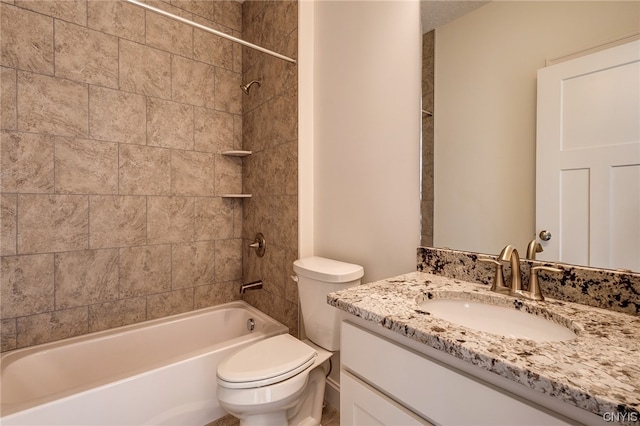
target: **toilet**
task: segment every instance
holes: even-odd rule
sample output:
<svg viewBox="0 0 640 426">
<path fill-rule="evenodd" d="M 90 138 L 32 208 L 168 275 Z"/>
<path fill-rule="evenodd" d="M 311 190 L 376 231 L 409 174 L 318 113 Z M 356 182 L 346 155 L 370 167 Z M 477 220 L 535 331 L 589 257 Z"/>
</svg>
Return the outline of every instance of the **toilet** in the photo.
<svg viewBox="0 0 640 426">
<path fill-rule="evenodd" d="M 298 290 L 303 321 L 308 340 L 300 341 L 287 333 L 259 341 L 229 356 L 217 366 L 217 395 L 220 405 L 231 414 L 240 419 L 240 426 L 320 425 L 324 397 L 325 379 L 324 363 L 340 348 L 340 311 L 327 304 L 326 294 L 359 284 L 364 271 L 362 266 L 315 256 L 296 260 L 293 267 L 298 279 Z"/>
</svg>

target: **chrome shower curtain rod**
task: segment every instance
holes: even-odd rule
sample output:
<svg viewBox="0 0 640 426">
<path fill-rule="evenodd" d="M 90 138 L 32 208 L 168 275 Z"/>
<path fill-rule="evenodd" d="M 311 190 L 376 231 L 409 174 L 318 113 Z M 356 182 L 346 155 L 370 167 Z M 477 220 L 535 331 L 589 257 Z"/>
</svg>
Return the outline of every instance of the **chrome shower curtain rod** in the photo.
<svg viewBox="0 0 640 426">
<path fill-rule="evenodd" d="M 141 2 L 137 0 L 125 0 L 127 2 L 157 13 L 170 18 L 200 29 L 214 34 L 237 43 L 262 52 L 278 58 L 295 64 L 296 60 L 251 43 L 205 26 L 165 11 Z"/>
</svg>

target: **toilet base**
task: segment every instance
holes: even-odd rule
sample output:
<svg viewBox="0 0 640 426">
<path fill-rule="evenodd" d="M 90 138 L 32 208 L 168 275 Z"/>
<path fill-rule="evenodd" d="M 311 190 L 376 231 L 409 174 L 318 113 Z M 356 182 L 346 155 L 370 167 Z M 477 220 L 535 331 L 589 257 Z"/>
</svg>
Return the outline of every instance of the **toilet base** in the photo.
<svg viewBox="0 0 640 426">
<path fill-rule="evenodd" d="M 239 425 L 242 426 L 279 426 L 288 425 L 285 411 L 272 412 L 274 413 L 258 414 L 252 415 L 245 418 L 241 419 Z"/>
<path fill-rule="evenodd" d="M 290 408 L 266 413 L 242 413 L 238 412 L 232 413 L 239 417 L 241 426 L 321 426 L 321 421 L 323 404 L 324 400 L 325 376 L 324 370 L 322 366 L 318 366 L 308 373 L 308 381 L 302 394 L 297 396 L 299 402 L 294 406 Z"/>
<path fill-rule="evenodd" d="M 309 377 L 305 392 L 298 405 L 287 411 L 288 422 L 287 425 L 294 426 L 321 426 L 322 411 L 324 400 L 324 393 L 326 380 L 323 366 L 315 367 L 309 374 Z"/>
</svg>

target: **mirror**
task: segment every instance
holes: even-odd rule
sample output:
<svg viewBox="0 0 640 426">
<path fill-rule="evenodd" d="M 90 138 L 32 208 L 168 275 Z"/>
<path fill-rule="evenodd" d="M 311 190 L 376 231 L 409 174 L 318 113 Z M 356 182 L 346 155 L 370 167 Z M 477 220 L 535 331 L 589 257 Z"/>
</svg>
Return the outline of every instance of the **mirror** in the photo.
<svg viewBox="0 0 640 426">
<path fill-rule="evenodd" d="M 449 7 L 462 11 L 463 15 L 436 25 L 434 40 L 433 71 L 423 74 L 423 109 L 434 113 L 432 118 L 423 113 L 423 231 L 428 231 L 430 214 L 433 233 L 431 243 L 424 232 L 423 244 L 484 253 L 497 254 L 504 245 L 513 243 L 524 256 L 528 242 L 536 236 L 535 212 L 536 74 L 549 60 L 562 57 L 632 35 L 640 32 L 640 3 L 620 1 L 499 1 L 485 2 L 469 11 L 463 8 L 477 2 L 422 1 L 423 16 L 431 10 Z M 433 131 L 434 148 L 430 151 L 426 132 Z M 430 86 L 424 82 L 425 77 L 434 79 Z M 433 103 L 429 104 L 429 87 L 433 95 Z M 433 194 L 429 207 L 429 193 Z M 431 160 L 433 169 L 427 169 Z"/>
</svg>

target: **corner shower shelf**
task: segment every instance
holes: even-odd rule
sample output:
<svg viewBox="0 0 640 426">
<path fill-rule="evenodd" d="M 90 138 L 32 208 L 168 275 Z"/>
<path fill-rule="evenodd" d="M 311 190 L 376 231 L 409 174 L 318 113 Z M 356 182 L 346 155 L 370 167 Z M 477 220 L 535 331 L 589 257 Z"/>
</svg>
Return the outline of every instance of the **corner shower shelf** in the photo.
<svg viewBox="0 0 640 426">
<path fill-rule="evenodd" d="M 252 154 L 252 151 L 238 150 L 230 150 L 228 151 L 224 151 L 223 150 L 222 155 L 230 156 L 243 157 L 248 156 Z"/>
<path fill-rule="evenodd" d="M 235 194 L 221 194 L 220 196 L 223 198 L 251 198 L 252 196 L 252 194 L 244 194 L 239 193 Z"/>
<path fill-rule="evenodd" d="M 222 155 L 238 157 L 245 157 L 251 155 L 253 151 L 241 150 L 228 150 L 221 153 Z M 232 193 L 228 193 L 224 194 L 220 194 L 222 198 L 251 198 L 252 194 Z"/>
</svg>

